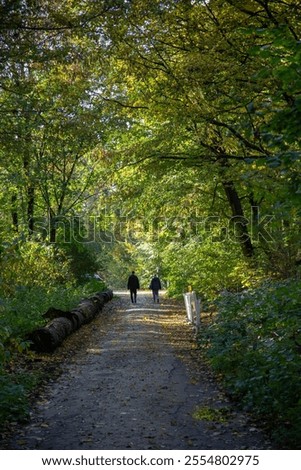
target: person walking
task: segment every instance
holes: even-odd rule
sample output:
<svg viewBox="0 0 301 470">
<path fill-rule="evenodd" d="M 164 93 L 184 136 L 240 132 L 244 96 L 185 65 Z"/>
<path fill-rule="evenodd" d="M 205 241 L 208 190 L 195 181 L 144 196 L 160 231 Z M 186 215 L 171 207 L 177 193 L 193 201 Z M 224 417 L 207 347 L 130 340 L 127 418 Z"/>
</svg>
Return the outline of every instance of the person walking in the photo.
<svg viewBox="0 0 301 470">
<path fill-rule="evenodd" d="M 132 274 L 129 276 L 127 286 L 128 290 L 130 290 L 130 295 L 132 304 L 137 302 L 137 290 L 140 289 L 140 285 L 139 280 L 135 273 L 135 271 L 132 271 Z"/>
<path fill-rule="evenodd" d="M 161 288 L 161 283 L 159 278 L 156 274 L 152 279 L 150 285 L 150 289 L 152 290 L 154 303 L 159 303 L 159 291 Z"/>
</svg>

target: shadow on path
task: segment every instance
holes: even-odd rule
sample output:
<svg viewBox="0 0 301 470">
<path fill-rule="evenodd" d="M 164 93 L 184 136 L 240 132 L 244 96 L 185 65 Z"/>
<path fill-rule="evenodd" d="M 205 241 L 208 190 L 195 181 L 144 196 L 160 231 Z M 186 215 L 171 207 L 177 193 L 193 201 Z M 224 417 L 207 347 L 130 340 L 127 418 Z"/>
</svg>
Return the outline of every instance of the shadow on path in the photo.
<svg viewBox="0 0 301 470">
<path fill-rule="evenodd" d="M 268 445 L 259 429 L 248 422 L 248 418 L 233 410 L 212 378 L 194 369 L 191 356 L 192 342 L 191 327 L 186 323 L 184 311 L 164 298 L 162 303 L 154 305 L 149 293 L 140 293 L 137 304 L 130 304 L 128 293 L 118 292 L 118 298 L 111 302 L 112 317 L 105 330 L 101 329 L 101 315 L 90 328 L 89 339 L 70 361 L 66 361 L 64 373 L 57 379 L 49 384 L 32 412 L 31 422 L 15 436 L 11 444 L 11 449 L 170 449 L 265 449 Z M 194 412 L 204 406 L 228 410 L 227 419 L 223 422 L 209 421 L 193 418 Z"/>
</svg>

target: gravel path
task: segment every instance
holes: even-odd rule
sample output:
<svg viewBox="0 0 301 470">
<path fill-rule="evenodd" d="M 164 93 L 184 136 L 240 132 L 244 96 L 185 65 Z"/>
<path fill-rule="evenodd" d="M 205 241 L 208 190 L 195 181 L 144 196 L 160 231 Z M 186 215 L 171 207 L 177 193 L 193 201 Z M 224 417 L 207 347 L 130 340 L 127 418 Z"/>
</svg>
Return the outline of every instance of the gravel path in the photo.
<svg viewBox="0 0 301 470">
<path fill-rule="evenodd" d="M 206 367 L 199 362 L 191 326 L 187 323 L 184 308 L 166 299 L 162 303 L 154 305 L 149 293 L 139 292 L 137 305 L 130 304 L 128 293 L 121 293 L 111 302 L 104 320 L 101 313 L 94 322 L 75 333 L 69 341 L 57 354 L 66 354 L 62 374 L 48 383 L 33 409 L 30 423 L 16 434 L 10 443 L 11 449 L 168 449 L 267 449 L 270 445 L 259 429 L 250 422 L 249 417 L 238 412 L 230 404 Z M 223 423 L 218 419 L 206 420 L 193 417 L 196 411 L 207 408 L 220 410 L 219 417 L 226 416 Z"/>
</svg>

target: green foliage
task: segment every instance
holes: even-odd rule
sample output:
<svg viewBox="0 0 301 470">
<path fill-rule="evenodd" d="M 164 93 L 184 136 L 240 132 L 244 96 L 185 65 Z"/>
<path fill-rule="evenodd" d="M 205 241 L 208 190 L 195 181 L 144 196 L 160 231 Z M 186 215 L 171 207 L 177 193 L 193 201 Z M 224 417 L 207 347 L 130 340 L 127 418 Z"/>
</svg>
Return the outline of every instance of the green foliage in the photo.
<svg viewBox="0 0 301 470">
<path fill-rule="evenodd" d="M 66 243 L 61 246 L 63 250 L 69 261 L 70 267 L 70 271 L 78 283 L 85 283 L 87 279 L 87 275 L 92 275 L 98 271 L 99 267 L 99 263 L 97 260 L 94 246 L 90 247 L 89 248 L 89 244 L 83 244 L 73 241 L 70 243 Z"/>
<path fill-rule="evenodd" d="M 76 305 L 81 298 L 106 288 L 104 283 L 91 277 L 87 277 L 87 273 L 93 273 L 97 266 L 90 250 L 84 244 L 65 244 L 61 249 L 58 245 L 32 241 L 17 240 L 11 243 L 3 243 L 3 248 L 0 260 L 1 273 L 0 296 L 0 366 L 10 360 L 15 354 L 20 353 L 28 348 L 26 337 L 30 331 L 44 324 L 46 320 L 41 316 L 52 306 L 64 310 L 68 310 Z M 81 282 L 81 286 L 76 287 L 76 280 Z"/>
<path fill-rule="evenodd" d="M 204 299 L 211 301 L 216 298 L 219 292 L 225 289 L 232 291 L 239 291 L 244 288 L 257 285 L 263 277 L 263 273 L 260 268 L 256 265 L 255 261 L 251 262 L 242 257 L 238 244 L 228 239 L 222 241 L 214 240 L 216 235 L 203 233 L 201 241 L 199 238 L 191 238 L 189 242 L 174 241 L 165 247 L 161 255 L 162 261 L 162 268 L 165 276 L 169 283 L 168 291 L 171 296 L 178 296 L 187 291 L 187 287 L 190 286 Z"/>
<path fill-rule="evenodd" d="M 230 394 L 264 422 L 268 423 L 273 438 L 280 448 L 299 448 L 301 435 L 301 422 L 300 418 L 301 404 L 301 319 L 300 315 L 301 307 L 300 281 L 289 280 L 279 283 L 266 282 L 256 289 L 252 289 L 236 294 L 225 292 L 218 301 L 218 313 L 214 322 L 200 333 L 200 343 L 206 350 L 213 368 L 222 375 L 226 388 Z"/>
<path fill-rule="evenodd" d="M 253 78 L 262 84 L 270 96 L 267 110 L 267 102 L 252 102 L 254 114 L 268 115 L 269 119 L 263 129 L 263 137 L 269 147 L 279 152 L 271 160 L 270 164 L 274 166 L 281 165 L 282 160 L 286 166 L 292 164 L 296 159 L 300 160 L 300 136 L 299 132 L 300 110 L 300 102 L 299 93 L 301 84 L 300 73 L 300 60 L 301 54 L 300 43 L 296 38 L 296 34 L 292 34 L 297 24 L 290 26 L 284 23 L 280 24 L 276 27 L 255 28 L 247 30 L 250 34 L 254 33 L 264 41 L 266 46 L 258 45 L 250 49 L 251 54 L 264 64 L 264 68 L 256 73 Z M 275 83 L 271 88 L 271 78 Z"/>
<path fill-rule="evenodd" d="M 55 305 L 59 308 L 67 308 L 75 298 L 80 298 L 79 293 L 75 294 L 73 287 L 74 283 L 74 278 L 70 271 L 70 265 L 68 259 L 62 251 L 53 246 L 31 241 L 26 243 L 19 241 L 10 244 L 6 243 L 0 259 L 1 274 L 0 282 L 0 365 L 10 360 L 13 355 L 22 352 L 27 349 L 29 344 L 25 339 L 28 333 L 45 322 L 42 315 L 51 305 Z"/>
<path fill-rule="evenodd" d="M 29 416 L 29 406 L 28 397 L 30 390 L 34 387 L 38 380 L 37 376 L 25 374 L 18 374 L 13 377 L 0 371 L 0 428 L 6 424 L 6 422 L 13 420 L 16 421 L 25 421 Z"/>
<path fill-rule="evenodd" d="M 16 242 L 6 243 L 3 250 L 0 259 L 1 274 L 0 279 L 0 293 L 6 297 L 10 295 L 14 295 L 15 291 L 24 287 L 31 288 L 37 286 L 45 287 L 47 289 L 59 284 L 71 285 L 75 282 L 70 267 L 70 263 L 63 251 L 52 245 L 48 245 L 41 242 L 28 241 L 25 243 L 19 240 Z"/>
</svg>

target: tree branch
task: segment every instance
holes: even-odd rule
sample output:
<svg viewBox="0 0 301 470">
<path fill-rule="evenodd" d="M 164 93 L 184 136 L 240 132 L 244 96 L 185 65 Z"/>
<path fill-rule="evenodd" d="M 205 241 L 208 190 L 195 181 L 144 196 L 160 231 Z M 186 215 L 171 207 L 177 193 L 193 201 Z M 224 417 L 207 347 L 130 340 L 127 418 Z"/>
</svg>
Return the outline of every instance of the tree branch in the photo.
<svg viewBox="0 0 301 470">
<path fill-rule="evenodd" d="M 265 150 L 260 146 L 254 144 L 248 140 L 234 128 L 230 125 L 224 122 L 221 122 L 215 119 L 210 119 L 209 121 L 210 123 L 219 127 L 223 127 L 227 129 L 236 137 L 241 141 L 243 142 L 246 147 L 256 151 L 267 156 L 271 154 Z M 260 158 L 259 156 L 256 158 Z"/>
</svg>

